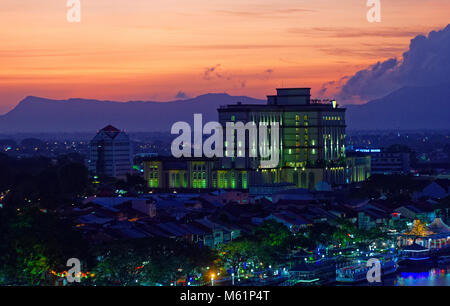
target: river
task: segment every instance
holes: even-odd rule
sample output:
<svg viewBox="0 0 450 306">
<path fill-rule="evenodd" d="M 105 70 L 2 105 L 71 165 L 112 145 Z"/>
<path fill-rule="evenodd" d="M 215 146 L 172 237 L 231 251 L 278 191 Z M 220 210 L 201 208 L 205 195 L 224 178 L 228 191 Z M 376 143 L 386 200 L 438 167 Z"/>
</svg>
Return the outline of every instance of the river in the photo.
<svg viewBox="0 0 450 306">
<path fill-rule="evenodd" d="M 388 277 L 383 280 L 383 285 L 388 286 L 450 286 L 450 265 L 439 267 L 420 267 L 400 268 L 395 275 Z"/>
</svg>

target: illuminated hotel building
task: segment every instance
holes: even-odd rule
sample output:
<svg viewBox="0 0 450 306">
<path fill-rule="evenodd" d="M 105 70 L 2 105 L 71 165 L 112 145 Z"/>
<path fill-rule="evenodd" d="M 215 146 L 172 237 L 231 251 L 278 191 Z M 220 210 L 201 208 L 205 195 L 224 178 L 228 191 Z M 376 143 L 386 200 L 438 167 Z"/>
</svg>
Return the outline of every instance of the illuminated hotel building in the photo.
<svg viewBox="0 0 450 306">
<path fill-rule="evenodd" d="M 218 111 L 219 115 L 219 122 L 225 128 L 227 122 L 243 123 L 254 122 L 256 126 L 267 125 L 270 136 L 272 124 L 278 123 L 280 135 L 278 152 L 279 162 L 278 166 L 269 169 L 261 168 L 261 157 L 251 157 L 250 149 L 255 147 L 250 145 L 249 133 L 247 130 L 244 143 L 238 140 L 235 131 L 232 143 L 228 143 L 224 132 L 224 151 L 229 145 L 234 146 L 234 155 L 212 160 L 204 158 L 178 160 L 180 170 L 175 167 L 176 160 L 172 158 L 153 158 L 144 163 L 144 173 L 150 187 L 159 188 L 209 188 L 246 189 L 253 186 L 290 183 L 300 188 L 315 189 L 318 182 L 326 182 L 330 184 L 343 184 L 366 179 L 369 171 L 364 163 L 368 159 L 347 160 L 345 149 L 345 109 L 336 104 L 337 101 L 311 100 L 310 88 L 290 88 L 286 89 L 277 89 L 277 95 L 268 96 L 267 104 L 256 105 L 239 103 L 220 107 Z M 364 171 L 363 175 L 354 175 L 355 171 Z M 351 166 L 359 167 L 360 170 L 350 169 Z"/>
<path fill-rule="evenodd" d="M 330 183 L 345 183 L 345 109 L 338 106 L 335 101 L 324 102 L 316 100 L 311 100 L 310 88 L 294 88 L 290 89 L 277 89 L 277 95 L 268 97 L 268 102 L 264 105 L 250 105 L 240 104 L 224 106 L 219 109 L 219 122 L 224 126 L 229 121 L 246 123 L 252 121 L 258 125 L 265 124 L 270 127 L 272 123 L 278 123 L 280 128 L 279 166 L 271 169 L 259 169 L 260 158 L 250 158 L 248 137 L 245 142 L 245 148 L 241 148 L 239 143 L 234 144 L 238 151 L 245 150 L 244 157 L 224 157 L 223 162 L 225 168 L 238 169 L 246 169 L 250 171 L 252 184 L 291 183 L 303 188 L 314 189 L 317 183 L 321 181 L 326 181 Z"/>
</svg>

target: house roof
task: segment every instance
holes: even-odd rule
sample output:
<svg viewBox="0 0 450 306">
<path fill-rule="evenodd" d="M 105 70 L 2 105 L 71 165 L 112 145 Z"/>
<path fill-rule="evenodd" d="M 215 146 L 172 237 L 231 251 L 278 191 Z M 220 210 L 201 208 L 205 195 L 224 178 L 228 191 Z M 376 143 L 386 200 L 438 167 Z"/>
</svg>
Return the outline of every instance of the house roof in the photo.
<svg viewBox="0 0 450 306">
<path fill-rule="evenodd" d="M 404 233 L 404 235 L 411 236 L 419 236 L 424 237 L 429 236 L 435 234 L 435 233 L 428 229 L 428 227 L 421 221 L 417 219 L 417 220 L 414 221 L 412 228 L 409 232 Z"/>
<path fill-rule="evenodd" d="M 161 228 L 154 224 L 146 223 L 147 224 L 142 224 L 141 223 L 140 228 L 147 233 L 153 235 L 151 236 L 166 237 L 168 238 L 171 237 L 171 233 Z"/>
<path fill-rule="evenodd" d="M 120 130 L 115 127 L 111 125 L 108 125 L 102 129 L 101 130 L 101 131 L 110 132 L 120 132 Z"/>
<path fill-rule="evenodd" d="M 312 223 L 303 218 L 299 216 L 293 215 L 289 215 L 285 213 L 273 213 L 272 215 L 276 218 L 277 218 L 289 224 L 296 225 L 302 225 L 309 224 Z"/>
<path fill-rule="evenodd" d="M 447 191 L 449 190 L 450 186 L 450 180 L 448 179 L 436 179 L 434 182 L 441 186 L 443 188 Z"/>
<path fill-rule="evenodd" d="M 179 237 L 181 236 L 185 236 L 191 233 L 191 232 L 187 230 L 187 229 L 180 226 L 175 223 L 171 222 L 167 222 L 169 223 L 160 223 L 159 222 L 158 227 L 161 228 L 167 232 Z"/>
<path fill-rule="evenodd" d="M 116 207 L 127 202 L 135 200 L 139 200 L 139 198 L 123 197 L 90 197 L 84 201 L 84 204 L 91 203 L 93 203 L 101 206 L 107 209 L 115 212 L 119 211 Z"/>
<path fill-rule="evenodd" d="M 104 132 L 105 134 L 111 138 L 115 138 L 121 131 L 115 127 L 111 125 L 107 125 L 107 126 L 100 130 L 100 132 Z"/>
<path fill-rule="evenodd" d="M 114 220 L 111 218 L 105 218 L 99 217 L 93 214 L 87 214 L 89 215 L 85 215 L 78 218 L 79 221 L 86 224 L 97 224 L 102 225 L 112 221 Z"/>
<path fill-rule="evenodd" d="M 450 227 L 443 222 L 441 218 L 435 218 L 431 225 L 428 228 L 435 233 L 439 234 L 450 233 Z"/>
</svg>

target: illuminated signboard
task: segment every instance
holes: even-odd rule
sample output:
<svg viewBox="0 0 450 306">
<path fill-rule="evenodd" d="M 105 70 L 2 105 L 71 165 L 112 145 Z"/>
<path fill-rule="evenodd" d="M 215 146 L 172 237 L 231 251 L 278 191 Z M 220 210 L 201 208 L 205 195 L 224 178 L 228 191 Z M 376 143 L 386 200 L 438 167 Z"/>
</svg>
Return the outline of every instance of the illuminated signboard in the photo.
<svg viewBox="0 0 450 306">
<path fill-rule="evenodd" d="M 381 153 L 381 149 L 355 149 L 355 152 L 370 153 Z"/>
</svg>

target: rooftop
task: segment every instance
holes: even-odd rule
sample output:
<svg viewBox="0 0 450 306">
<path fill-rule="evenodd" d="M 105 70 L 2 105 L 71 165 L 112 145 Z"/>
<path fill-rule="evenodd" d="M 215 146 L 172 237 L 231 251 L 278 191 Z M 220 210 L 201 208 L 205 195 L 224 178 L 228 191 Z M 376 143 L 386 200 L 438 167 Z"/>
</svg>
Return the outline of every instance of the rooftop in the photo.
<svg viewBox="0 0 450 306">
<path fill-rule="evenodd" d="M 107 125 L 107 126 L 100 130 L 100 132 L 103 132 L 108 136 L 112 138 L 115 138 L 121 131 L 115 127 L 111 125 Z"/>
<path fill-rule="evenodd" d="M 308 109 L 315 109 L 322 110 L 327 109 L 339 111 L 346 111 L 342 108 L 339 109 L 335 99 L 311 99 L 311 88 L 277 88 L 277 95 L 267 95 L 267 104 L 244 104 L 240 103 L 224 106 L 220 106 L 219 111 L 227 109 L 237 109 L 241 110 L 246 109 L 263 109 L 266 111 L 272 110 L 276 111 L 280 108 L 290 107 L 291 109 L 308 107 Z"/>
</svg>

